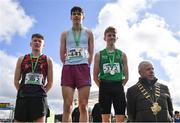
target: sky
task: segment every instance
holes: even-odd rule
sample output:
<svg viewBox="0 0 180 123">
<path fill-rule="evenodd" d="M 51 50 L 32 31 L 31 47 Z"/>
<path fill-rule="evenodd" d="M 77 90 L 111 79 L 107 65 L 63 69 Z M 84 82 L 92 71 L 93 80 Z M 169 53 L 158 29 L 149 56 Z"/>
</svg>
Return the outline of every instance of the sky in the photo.
<svg viewBox="0 0 180 123">
<path fill-rule="evenodd" d="M 171 93 L 174 109 L 180 111 L 180 75 L 179 77 L 180 69 L 180 4 L 180 0 L 0 0 L 0 102 L 8 102 L 15 103 L 16 95 L 16 91 L 13 82 L 14 73 L 15 67 L 18 57 L 31 52 L 30 44 L 31 36 L 32 34 L 37 32 L 43 34 L 45 38 L 45 47 L 43 50 L 44 54 L 48 55 L 53 59 L 54 79 L 53 87 L 48 94 L 48 101 L 50 108 L 54 110 L 57 113 L 62 113 L 62 109 L 63 103 L 60 84 L 62 64 L 59 57 L 60 37 L 62 32 L 71 28 L 72 27 L 72 23 L 70 19 L 70 9 L 74 6 L 79 6 L 83 8 L 85 13 L 85 18 L 83 22 L 83 25 L 90 29 L 94 33 L 95 53 L 96 53 L 105 48 L 105 42 L 103 39 L 104 30 L 109 26 L 114 26 L 117 30 L 118 39 L 116 42 L 116 47 L 126 53 L 128 59 L 129 73 L 129 80 L 125 87 L 125 91 L 131 86 L 136 83 L 139 77 L 137 69 L 138 64 L 143 60 L 150 60 L 154 65 L 156 77 L 157 77 L 159 82 L 168 85 Z M 92 83 L 91 92 L 98 91 L 98 89 L 93 80 Z M 94 62 L 91 66 L 91 74 L 92 74 Z M 5 114 L 4 113 L 0 113 L 0 117 Z"/>
</svg>

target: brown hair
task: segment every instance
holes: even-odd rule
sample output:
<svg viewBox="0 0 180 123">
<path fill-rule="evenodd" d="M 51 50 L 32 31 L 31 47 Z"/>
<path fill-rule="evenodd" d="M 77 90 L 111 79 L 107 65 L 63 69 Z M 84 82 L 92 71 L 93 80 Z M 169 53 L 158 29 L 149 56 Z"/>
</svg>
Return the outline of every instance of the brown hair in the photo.
<svg viewBox="0 0 180 123">
<path fill-rule="evenodd" d="M 104 32 L 104 36 L 107 34 L 105 33 L 111 32 L 115 33 L 116 35 L 117 31 L 113 26 L 110 26 L 106 28 Z"/>
</svg>

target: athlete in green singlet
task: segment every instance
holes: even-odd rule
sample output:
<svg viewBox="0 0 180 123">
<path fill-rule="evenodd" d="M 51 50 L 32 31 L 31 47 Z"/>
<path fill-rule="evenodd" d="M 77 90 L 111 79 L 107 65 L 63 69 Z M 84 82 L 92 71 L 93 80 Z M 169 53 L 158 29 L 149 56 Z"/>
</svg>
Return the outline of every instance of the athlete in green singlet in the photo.
<svg viewBox="0 0 180 123">
<path fill-rule="evenodd" d="M 116 34 L 116 30 L 115 28 L 110 26 L 105 30 L 104 35 L 104 39 L 106 42 L 106 48 L 97 53 L 96 53 L 95 57 L 94 66 L 94 80 L 99 88 L 99 102 L 102 109 L 102 121 L 105 122 L 110 122 L 111 106 L 113 103 L 115 114 L 116 122 L 123 122 L 124 120 L 125 111 L 126 103 L 124 90 L 124 86 L 128 80 L 128 71 L 127 58 L 125 53 L 115 47 L 115 43 L 117 39 Z"/>
</svg>

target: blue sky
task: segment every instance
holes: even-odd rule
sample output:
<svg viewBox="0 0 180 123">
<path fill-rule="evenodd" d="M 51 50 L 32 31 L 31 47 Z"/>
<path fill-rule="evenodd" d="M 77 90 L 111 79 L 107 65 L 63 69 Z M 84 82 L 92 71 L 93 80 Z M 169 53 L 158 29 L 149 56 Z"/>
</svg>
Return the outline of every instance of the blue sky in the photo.
<svg viewBox="0 0 180 123">
<path fill-rule="evenodd" d="M 46 42 L 46 47 L 43 52 L 53 57 L 56 62 L 59 62 L 59 54 L 58 56 L 59 48 L 59 40 L 61 32 L 70 28 L 71 24 L 70 17 L 70 9 L 75 5 L 83 6 L 87 7 L 83 8 L 86 13 L 85 13 L 86 18 L 84 21 L 84 25 L 91 28 L 95 27 L 98 20 L 98 13 L 103 6 L 107 1 L 102 0 L 95 2 L 95 0 L 84 1 L 72 0 L 74 1 L 68 0 L 59 0 L 61 1 L 55 0 L 51 0 L 53 1 L 47 0 L 29 0 L 31 1 L 24 0 L 20 0 L 19 3 L 26 13 L 26 14 L 35 20 L 32 26 L 23 37 L 18 35 L 17 32 L 12 38 L 12 40 L 10 45 L 5 44 L 7 43 L 2 43 L 2 47 L 5 51 L 8 47 L 8 49 L 11 49 L 6 52 L 17 56 L 20 54 L 17 54 L 17 48 L 19 52 L 28 52 L 29 48 L 28 44 L 32 33 L 37 32 L 44 34 Z M 18 47 L 14 48 L 15 44 Z M 88 2 L 88 6 L 85 5 L 87 5 L 87 1 Z"/>
<path fill-rule="evenodd" d="M 62 112 L 62 100 L 60 82 L 62 64 L 59 59 L 59 43 L 60 35 L 63 31 L 71 28 L 70 9 L 75 5 L 80 6 L 84 9 L 85 17 L 83 25 L 91 29 L 94 33 L 95 45 L 95 53 L 104 48 L 105 44 L 103 40 L 103 34 L 104 30 L 107 26 L 111 25 L 117 28 L 119 40 L 116 43 L 116 47 L 127 53 L 130 76 L 130 78 L 125 88 L 126 89 L 136 83 L 139 76 L 137 70 L 137 66 L 141 60 L 150 60 L 154 63 L 156 75 L 159 79 L 159 81 L 169 86 L 175 108 L 180 110 L 180 94 L 180 83 L 179 85 L 180 78 L 179 76 L 180 70 L 176 68 L 180 68 L 180 1 L 178 0 L 0 0 L 0 53 L 0 101 L 8 101 L 15 102 L 16 91 L 13 82 L 14 71 L 16 62 L 18 57 L 31 51 L 29 45 L 32 33 L 39 32 L 45 36 L 45 44 L 44 53 L 52 57 L 54 64 L 54 84 L 52 89 L 49 93 L 49 104 L 57 113 Z M 97 91 L 98 89 L 92 80 L 93 85 L 90 91 Z M 59 107 L 58 110 L 54 107 Z M 93 69 L 93 64 L 91 68 Z"/>
</svg>

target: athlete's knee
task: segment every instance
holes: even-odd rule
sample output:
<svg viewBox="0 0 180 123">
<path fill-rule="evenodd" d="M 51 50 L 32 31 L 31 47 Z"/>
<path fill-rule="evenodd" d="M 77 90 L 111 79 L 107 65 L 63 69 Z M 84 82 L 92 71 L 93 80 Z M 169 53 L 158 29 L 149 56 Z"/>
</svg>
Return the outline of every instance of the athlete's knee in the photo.
<svg viewBox="0 0 180 123">
<path fill-rule="evenodd" d="M 80 112 L 83 111 L 81 112 L 87 111 L 87 104 L 85 103 L 81 103 L 80 105 L 79 103 L 79 108 Z"/>
<path fill-rule="evenodd" d="M 111 115 L 109 114 L 103 114 L 102 117 L 102 121 L 105 122 L 110 122 L 111 120 Z"/>
<path fill-rule="evenodd" d="M 116 113 L 115 118 L 117 122 L 124 122 L 125 116 L 126 115 L 119 114 L 117 115 Z"/>
<path fill-rule="evenodd" d="M 68 103 L 65 103 L 64 106 L 64 112 L 69 113 L 71 113 L 73 107 L 72 104 Z"/>
</svg>

